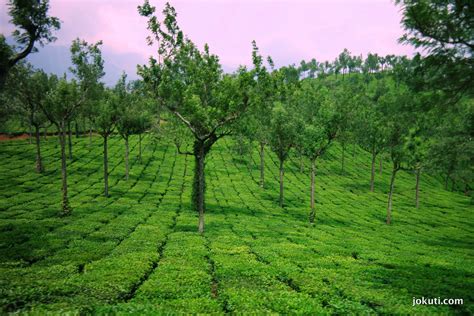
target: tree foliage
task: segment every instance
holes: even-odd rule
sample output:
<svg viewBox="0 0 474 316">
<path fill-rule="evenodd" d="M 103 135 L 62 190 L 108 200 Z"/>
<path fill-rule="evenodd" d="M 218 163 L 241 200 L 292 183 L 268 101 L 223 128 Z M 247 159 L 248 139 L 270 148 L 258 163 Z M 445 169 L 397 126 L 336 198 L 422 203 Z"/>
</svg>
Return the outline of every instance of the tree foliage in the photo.
<svg viewBox="0 0 474 316">
<path fill-rule="evenodd" d="M 48 16 L 49 4 L 49 0 L 9 0 L 8 4 L 8 12 L 11 18 L 10 22 L 16 27 L 12 34 L 17 43 L 22 47 L 18 53 L 14 47 L 9 46 L 6 41 L 5 35 L 0 34 L 0 90 L 3 89 L 7 74 L 12 67 L 29 54 L 37 49 L 34 46 L 36 42 L 42 46 L 57 39 L 53 35 L 53 31 L 60 29 L 60 23 L 59 18 Z"/>
</svg>

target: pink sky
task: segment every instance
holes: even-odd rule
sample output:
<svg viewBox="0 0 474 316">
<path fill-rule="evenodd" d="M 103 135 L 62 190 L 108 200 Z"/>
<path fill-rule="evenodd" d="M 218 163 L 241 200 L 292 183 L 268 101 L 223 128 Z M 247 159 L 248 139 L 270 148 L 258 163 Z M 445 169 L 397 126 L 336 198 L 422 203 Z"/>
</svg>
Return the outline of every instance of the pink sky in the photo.
<svg viewBox="0 0 474 316">
<path fill-rule="evenodd" d="M 397 40 L 403 33 L 400 23 L 401 13 L 391 0 L 266 0 L 170 0 L 178 13 L 178 22 L 185 33 L 201 48 L 207 41 L 213 53 L 219 55 L 222 64 L 228 69 L 236 68 L 240 64 L 250 64 L 251 41 L 255 39 L 263 55 L 271 55 L 278 65 L 284 65 L 314 58 L 320 61 L 332 60 L 345 48 L 356 55 L 369 53 L 410 55 L 414 52 L 411 47 L 398 44 Z M 50 13 L 62 19 L 62 29 L 56 33 L 58 41 L 50 45 L 58 45 L 69 46 L 72 40 L 77 37 L 90 41 L 103 40 L 105 48 L 119 54 L 132 54 L 123 69 L 133 69 L 137 63 L 145 63 L 153 50 L 146 45 L 146 19 L 138 15 L 136 8 L 143 0 L 50 0 Z M 8 36 L 12 29 L 6 14 L 6 0 L 0 0 L 0 32 Z M 160 13 L 164 5 L 164 1 L 150 0 Z"/>
</svg>

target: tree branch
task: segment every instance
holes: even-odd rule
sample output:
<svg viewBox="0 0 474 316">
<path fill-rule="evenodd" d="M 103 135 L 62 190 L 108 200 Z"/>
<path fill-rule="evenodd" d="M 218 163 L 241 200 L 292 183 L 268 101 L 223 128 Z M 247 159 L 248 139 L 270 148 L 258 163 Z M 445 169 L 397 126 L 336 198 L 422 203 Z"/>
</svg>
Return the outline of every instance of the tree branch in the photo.
<svg viewBox="0 0 474 316">
<path fill-rule="evenodd" d="M 195 129 L 190 122 L 183 117 L 180 113 L 176 111 L 172 111 L 172 113 L 176 115 L 192 132 L 196 138 L 200 139 L 200 137 L 197 133 Z"/>
<path fill-rule="evenodd" d="M 216 125 L 211 131 L 203 140 L 205 140 L 209 138 L 212 134 L 215 134 L 216 130 L 229 122 L 238 118 L 239 114 L 237 113 L 233 113 L 216 124 Z M 224 136 L 227 135 L 227 132 L 225 132 L 219 138 Z M 229 133 L 228 135 L 230 135 Z"/>
<path fill-rule="evenodd" d="M 28 44 L 26 48 L 21 52 L 12 57 L 12 58 L 8 60 L 8 63 L 9 67 L 13 67 L 16 63 L 22 59 L 23 59 L 29 54 L 30 54 L 33 49 L 35 41 L 31 35 L 30 34 L 29 39 L 30 39 Z"/>
<path fill-rule="evenodd" d="M 179 154 L 186 155 L 193 155 L 195 154 L 189 151 L 181 151 L 181 149 L 179 145 L 177 144 L 175 144 L 176 147 Z"/>
</svg>

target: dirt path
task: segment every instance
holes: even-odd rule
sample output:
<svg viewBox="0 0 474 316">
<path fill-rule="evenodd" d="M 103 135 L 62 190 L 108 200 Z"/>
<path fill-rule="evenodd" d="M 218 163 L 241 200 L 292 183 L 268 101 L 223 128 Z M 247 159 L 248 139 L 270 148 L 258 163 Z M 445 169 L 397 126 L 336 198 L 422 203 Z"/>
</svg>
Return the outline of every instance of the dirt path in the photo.
<svg viewBox="0 0 474 316">
<path fill-rule="evenodd" d="M 22 133 L 24 134 L 11 136 L 9 134 L 1 133 L 0 134 L 0 141 L 18 140 L 28 139 L 29 135 L 26 133 Z"/>
</svg>

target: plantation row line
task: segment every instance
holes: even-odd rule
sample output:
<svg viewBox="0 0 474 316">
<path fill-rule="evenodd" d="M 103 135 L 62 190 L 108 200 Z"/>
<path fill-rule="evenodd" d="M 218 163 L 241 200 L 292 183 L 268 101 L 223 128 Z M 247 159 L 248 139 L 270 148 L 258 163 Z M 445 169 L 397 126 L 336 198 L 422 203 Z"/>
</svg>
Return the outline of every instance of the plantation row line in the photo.
<svg viewBox="0 0 474 316">
<path fill-rule="evenodd" d="M 241 67 L 232 74 L 224 73 L 216 55 L 211 54 L 207 45 L 201 51 L 183 32 L 178 25 L 176 10 L 169 4 L 164 5 L 163 16 L 167 23 L 160 23 L 154 7 L 146 0 L 137 12 L 148 20 L 149 44 L 154 41 L 158 46 L 158 59 L 150 58 L 149 64 L 137 67 L 142 80 L 128 82 L 124 74 L 113 88 L 107 88 L 101 81 L 105 74 L 100 42 L 90 44 L 77 38 L 71 45 L 72 80 L 51 75 L 15 60 L 2 76 L 1 91 L 9 118 L 15 123 L 23 122 L 35 129 L 37 172 L 43 172 L 40 129 L 54 125 L 58 132 L 61 151 L 61 166 L 62 214 L 69 215 L 71 211 L 69 204 L 67 158 L 72 159 L 72 128 L 89 129 L 90 138 L 94 129 L 103 141 L 104 197 L 109 196 L 108 139 L 116 133 L 124 140 L 125 179 L 129 178 L 129 137 L 138 135 L 138 156 L 141 161 L 141 137 L 147 131 L 176 145 L 178 152 L 193 156 L 195 163 L 192 191 L 193 207 L 199 214 L 198 231 L 204 232 L 206 158 L 219 139 L 233 134 L 242 153 L 245 144 L 258 147 L 259 181 L 262 188 L 266 186 L 265 166 L 269 148 L 278 160 L 279 206 L 285 207 L 285 165 L 294 153 L 306 161 L 308 177 L 309 222 L 314 224 L 316 216 L 315 188 L 321 174 L 319 167 L 335 143 L 340 144 L 340 170 L 344 175 L 350 148 L 360 147 L 371 156 L 368 178 L 371 193 L 375 191 L 376 169 L 383 166 L 382 159 L 391 161 L 385 221 L 391 223 L 397 175 L 402 171 L 409 171 L 415 174 L 414 199 L 415 209 L 420 205 L 420 181 L 425 173 L 444 176 L 446 189 L 450 180 L 452 187 L 470 194 L 473 176 L 471 136 L 472 99 L 470 95 L 428 84 L 427 73 L 431 76 L 429 60 L 418 55 L 411 59 L 402 56 L 369 54 L 365 58 L 354 56 L 346 49 L 332 62 L 302 61 L 299 66 L 293 65 L 277 68 L 271 57 L 263 58 L 256 43 L 252 42 L 252 68 Z"/>
<path fill-rule="evenodd" d="M 109 199 L 97 197 L 99 203 L 81 205 L 81 195 L 70 199 L 77 212 L 59 220 L 69 222 L 63 232 L 82 232 L 78 234 L 56 235 L 69 246 L 59 251 L 52 248 L 51 256 L 29 266 L 21 265 L 10 271 L 13 292 L 4 298 L 10 301 L 30 300 L 34 304 L 64 301 L 64 297 L 74 297 L 74 304 L 90 304 L 83 293 L 92 294 L 94 304 L 119 303 L 116 307 L 102 307 L 106 310 L 134 308 L 156 302 L 159 310 L 180 309 L 213 312 L 226 311 L 243 312 L 253 310 L 283 312 L 289 309 L 314 312 L 324 309 L 352 311 L 394 311 L 387 302 L 403 299 L 399 292 L 389 299 L 378 290 L 353 289 L 354 277 L 368 266 L 386 278 L 395 266 L 403 263 L 389 257 L 395 250 L 406 264 L 415 260 L 412 254 L 422 257 L 435 248 L 431 247 L 420 249 L 405 240 L 427 241 L 444 232 L 459 216 L 460 229 L 469 229 L 461 218 L 461 210 L 452 210 L 446 225 L 431 229 L 422 207 L 419 212 L 411 212 L 410 196 L 397 194 L 401 219 L 389 232 L 378 227 L 383 200 L 376 202 L 381 195 L 376 191 L 373 197 L 364 198 L 364 185 L 347 196 L 345 201 L 334 204 L 347 183 L 355 181 L 350 176 L 359 166 L 348 162 L 346 175 L 332 172 L 337 163 L 333 160 L 322 161 L 321 168 L 329 170 L 321 176 L 321 184 L 326 190 L 318 189 L 318 203 L 322 203 L 317 231 L 300 224 L 306 217 L 304 210 L 306 202 L 300 198 L 305 194 L 307 179 L 297 166 L 288 165 L 286 179 L 290 189 L 287 193 L 287 206 L 283 211 L 276 206 L 276 198 L 268 192 L 278 181 L 278 163 L 271 154 L 266 168 L 268 189 L 260 189 L 257 181 L 250 181 L 252 173 L 258 175 L 259 170 L 250 163 L 233 158 L 232 143 L 227 141 L 216 147 L 209 158 L 208 199 L 209 210 L 208 231 L 204 237 L 192 234 L 195 215 L 188 207 L 192 162 L 189 157 L 177 155 L 172 146 L 158 146 L 159 151 L 153 154 L 153 142 L 148 138 L 143 164 L 132 167 L 149 165 L 145 170 L 138 170 L 127 183 L 120 174 L 121 181 L 111 187 L 112 193 Z M 132 273 L 121 260 L 123 245 L 132 245 L 127 251 L 147 262 Z M 21 283 L 27 279 L 41 282 L 35 291 L 26 292 Z M 401 176 L 401 192 L 412 186 L 412 176 Z M 135 203 L 146 189 L 158 186 L 162 189 L 149 191 L 143 203 Z M 122 151 L 122 141 L 112 144 L 112 153 Z M 56 241 L 50 238 L 37 240 L 43 247 Z M 360 286 L 374 287 L 375 279 L 366 279 Z M 405 282 L 410 275 L 402 274 L 394 282 Z M 340 274 L 341 261 L 348 272 Z M 87 148 L 84 138 L 77 148 Z M 159 206 L 155 205 L 168 187 Z M 124 162 L 118 154 L 113 160 Z M 91 229 L 99 226 L 99 231 L 90 233 Z M 41 224 L 53 221 L 45 217 Z M 182 282 L 176 284 L 177 272 Z M 95 168 L 100 179 L 101 168 Z M 93 188 L 87 194 L 97 194 Z M 148 250 L 156 254 L 149 258 Z M 21 160 L 26 167 L 29 160 Z M 35 248 L 35 244 L 29 244 L 29 249 Z M 55 268 L 61 263 L 67 267 Z M 49 235 L 61 233 L 53 230 Z M 457 255 L 454 247 L 451 255 Z M 259 157 L 254 154 L 245 158 Z"/>
</svg>

